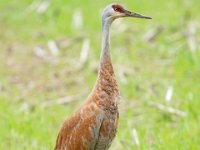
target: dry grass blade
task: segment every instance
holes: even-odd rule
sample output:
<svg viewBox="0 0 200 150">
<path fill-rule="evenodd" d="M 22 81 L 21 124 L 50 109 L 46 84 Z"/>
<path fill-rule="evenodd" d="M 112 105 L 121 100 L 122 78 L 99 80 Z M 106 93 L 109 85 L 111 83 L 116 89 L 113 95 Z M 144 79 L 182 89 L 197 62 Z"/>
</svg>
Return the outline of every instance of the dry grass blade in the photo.
<svg viewBox="0 0 200 150">
<path fill-rule="evenodd" d="M 196 33 L 196 27 L 194 23 L 195 22 L 189 22 L 187 30 L 187 37 L 186 35 L 187 39 L 187 42 L 190 50 L 193 55 L 194 55 L 194 54 L 196 51 L 197 47 L 197 43 L 195 35 Z"/>
<path fill-rule="evenodd" d="M 79 58 L 81 65 L 83 65 L 87 62 L 90 48 L 90 43 L 89 39 L 84 39 L 81 52 L 80 53 L 80 60 Z"/>
<path fill-rule="evenodd" d="M 172 100 L 173 92 L 173 87 L 171 86 L 170 85 L 167 89 L 165 99 L 168 103 L 169 102 Z"/>
<path fill-rule="evenodd" d="M 132 137 L 136 146 L 139 148 L 140 144 L 137 132 L 138 131 L 134 128 L 132 131 Z"/>
<path fill-rule="evenodd" d="M 29 10 L 33 11 L 34 10 L 39 6 L 40 2 L 36 0 L 33 0 L 31 4 L 27 7 L 27 11 L 31 11 Z"/>
<path fill-rule="evenodd" d="M 51 53 L 53 56 L 57 56 L 59 52 L 59 50 L 55 41 L 53 40 L 49 40 L 47 44 L 49 48 Z"/>
<path fill-rule="evenodd" d="M 44 57 L 46 54 L 45 48 L 44 50 L 42 47 L 37 46 L 33 48 L 33 51 L 36 56 L 42 58 L 40 57 Z"/>
<path fill-rule="evenodd" d="M 79 10 L 75 10 L 75 11 L 73 15 L 72 25 L 72 29 L 77 30 L 82 28 L 83 26 L 83 21 L 82 12 Z"/>
<path fill-rule="evenodd" d="M 144 39 L 149 42 L 153 42 L 157 36 L 161 33 L 162 33 L 163 29 L 162 27 L 157 27 L 156 29 L 152 29 L 147 32 L 144 36 Z"/>
<path fill-rule="evenodd" d="M 125 74 L 125 70 L 121 69 L 119 69 L 118 72 L 119 77 L 122 83 L 125 84 L 127 83 L 127 80 Z"/>
<path fill-rule="evenodd" d="M 28 111 L 30 108 L 30 104 L 25 102 L 24 102 L 19 109 L 19 112 L 28 112 Z"/>
<path fill-rule="evenodd" d="M 167 113 L 173 114 L 178 116 L 185 117 L 187 116 L 187 113 L 178 109 L 168 106 L 166 106 L 162 104 L 153 102 L 149 102 L 149 105 L 156 108 L 161 111 Z"/>
<path fill-rule="evenodd" d="M 43 14 L 45 11 L 46 13 L 46 11 L 48 8 L 51 2 L 51 0 L 43 0 L 38 7 L 36 11 L 37 11 L 38 14 Z"/>
</svg>

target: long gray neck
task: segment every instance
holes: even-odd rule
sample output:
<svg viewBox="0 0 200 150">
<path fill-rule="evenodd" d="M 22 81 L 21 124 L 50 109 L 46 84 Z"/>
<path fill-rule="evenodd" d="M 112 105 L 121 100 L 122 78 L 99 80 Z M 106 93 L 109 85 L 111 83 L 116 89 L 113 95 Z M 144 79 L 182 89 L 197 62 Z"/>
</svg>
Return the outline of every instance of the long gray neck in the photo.
<svg viewBox="0 0 200 150">
<path fill-rule="evenodd" d="M 102 47 L 100 61 L 100 66 L 98 74 L 98 79 L 96 84 L 95 87 L 99 92 L 95 92 L 97 93 L 101 93 L 101 91 L 103 91 L 108 95 L 107 100 L 110 101 L 114 101 L 115 105 L 116 103 L 116 96 L 120 95 L 119 94 L 119 92 L 113 68 L 111 60 L 110 49 L 110 38 L 109 29 L 111 24 L 113 20 L 109 19 L 105 20 L 103 20 L 102 27 Z"/>
<path fill-rule="evenodd" d="M 112 22 L 111 20 L 102 20 L 102 47 L 101 51 L 100 64 L 100 68 L 104 63 L 108 63 L 106 62 L 111 61 L 110 54 L 110 26 Z"/>
</svg>

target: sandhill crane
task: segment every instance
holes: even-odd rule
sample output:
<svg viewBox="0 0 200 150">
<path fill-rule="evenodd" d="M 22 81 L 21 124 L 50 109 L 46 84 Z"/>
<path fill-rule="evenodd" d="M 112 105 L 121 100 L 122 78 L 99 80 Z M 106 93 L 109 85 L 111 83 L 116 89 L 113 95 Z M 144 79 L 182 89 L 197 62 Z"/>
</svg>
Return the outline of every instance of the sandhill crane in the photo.
<svg viewBox="0 0 200 150">
<path fill-rule="evenodd" d="M 109 148 L 114 137 L 115 137 L 118 125 L 118 119 L 119 115 L 118 110 L 118 104 L 120 96 L 114 72 L 112 65 L 110 53 L 110 38 L 109 29 L 111 24 L 115 19 L 123 17 L 134 17 L 139 18 L 150 19 L 152 18 L 133 12 L 129 11 L 125 9 L 121 5 L 117 4 L 110 4 L 103 10 L 102 17 L 102 47 L 100 59 L 100 65 L 98 73 L 98 77 L 95 85 L 92 91 L 88 97 L 85 103 L 74 113 L 72 117 L 65 121 L 57 137 L 56 145 L 54 149 L 57 150 L 105 150 Z"/>
</svg>

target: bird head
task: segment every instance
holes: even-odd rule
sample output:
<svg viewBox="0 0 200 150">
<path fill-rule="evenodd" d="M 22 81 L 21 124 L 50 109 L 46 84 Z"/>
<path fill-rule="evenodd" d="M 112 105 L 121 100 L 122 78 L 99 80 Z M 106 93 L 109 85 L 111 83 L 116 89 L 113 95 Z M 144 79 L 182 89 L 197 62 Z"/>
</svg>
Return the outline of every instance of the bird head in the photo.
<svg viewBox="0 0 200 150">
<path fill-rule="evenodd" d="M 141 18 L 146 19 L 153 19 L 150 17 L 148 17 L 138 13 L 127 10 L 122 6 L 118 4 L 111 4 L 109 5 L 105 8 L 103 12 L 102 17 L 103 20 L 107 20 L 107 19 L 112 21 L 118 18 L 127 17 Z"/>
</svg>

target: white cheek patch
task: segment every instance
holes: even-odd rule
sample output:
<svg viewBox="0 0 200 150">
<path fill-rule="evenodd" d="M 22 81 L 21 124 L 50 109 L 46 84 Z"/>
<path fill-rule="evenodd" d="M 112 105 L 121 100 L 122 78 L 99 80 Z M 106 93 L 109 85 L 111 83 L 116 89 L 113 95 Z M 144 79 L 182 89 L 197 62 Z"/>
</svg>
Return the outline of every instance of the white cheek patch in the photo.
<svg viewBox="0 0 200 150">
<path fill-rule="evenodd" d="M 116 11 L 115 16 L 117 18 L 126 16 L 122 13 L 118 12 L 117 12 Z"/>
</svg>

